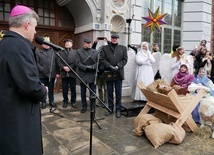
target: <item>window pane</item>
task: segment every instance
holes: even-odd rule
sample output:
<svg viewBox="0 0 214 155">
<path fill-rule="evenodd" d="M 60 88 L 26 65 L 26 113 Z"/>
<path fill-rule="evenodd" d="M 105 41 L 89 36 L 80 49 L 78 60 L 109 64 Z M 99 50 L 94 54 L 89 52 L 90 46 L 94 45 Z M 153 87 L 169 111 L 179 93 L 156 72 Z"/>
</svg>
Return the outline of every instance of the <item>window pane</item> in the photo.
<svg viewBox="0 0 214 155">
<path fill-rule="evenodd" d="M 16 0 L 16 3 L 19 4 L 21 3 L 21 0 Z"/>
<path fill-rule="evenodd" d="M 161 49 L 161 32 L 157 31 L 155 31 L 154 34 L 153 38 L 154 37 L 153 41 L 154 40 L 153 44 L 154 43 L 157 43 L 159 45 L 159 49 Z"/>
<path fill-rule="evenodd" d="M 166 0 L 165 3 L 165 13 L 167 13 L 167 15 L 165 16 L 165 20 L 169 26 L 170 25 L 172 24 L 172 0 Z"/>
<path fill-rule="evenodd" d="M 150 29 L 148 28 L 143 28 L 142 26 L 142 41 L 145 41 L 150 42 Z"/>
<path fill-rule="evenodd" d="M 45 9 L 44 11 L 44 15 L 45 17 L 49 17 L 49 10 Z"/>
<path fill-rule="evenodd" d="M 6 13 L 4 14 L 5 16 L 5 21 L 8 21 L 9 19 L 9 17 L 10 13 Z"/>
<path fill-rule="evenodd" d="M 171 38 L 172 30 L 170 29 L 165 28 L 164 31 L 164 53 L 170 53 L 171 51 Z"/>
<path fill-rule="evenodd" d="M 70 28 L 74 28 L 74 22 L 72 17 L 68 9 L 66 8 L 59 8 L 59 12 L 58 16 L 59 14 L 59 19 L 58 26 L 61 27 Z"/>
<path fill-rule="evenodd" d="M 61 27 L 62 27 L 63 23 L 63 21 L 59 20 L 58 26 Z"/>
<path fill-rule="evenodd" d="M 50 19 L 50 24 L 51 26 L 55 26 L 55 19 Z"/>
<path fill-rule="evenodd" d="M 22 0 L 22 4 L 27 5 L 27 0 Z"/>
<path fill-rule="evenodd" d="M 148 16 L 148 8 L 150 8 L 150 0 L 143 0 L 142 3 L 142 14 L 143 18 L 144 16 Z"/>
<path fill-rule="evenodd" d="M 3 11 L 3 3 L 0 3 L 0 11 Z"/>
<path fill-rule="evenodd" d="M 55 14 L 54 10 L 50 10 L 50 16 L 51 18 L 55 18 Z"/>
<path fill-rule="evenodd" d="M 38 7 L 43 8 L 43 0 L 39 0 L 37 1 L 38 3 Z"/>
<path fill-rule="evenodd" d="M 34 6 L 34 0 L 28 0 L 28 6 Z"/>
<path fill-rule="evenodd" d="M 49 18 L 44 18 L 44 25 L 49 25 Z"/>
<path fill-rule="evenodd" d="M 40 16 L 44 16 L 43 13 L 43 9 L 39 8 L 38 11 L 38 15 Z"/>
<path fill-rule="evenodd" d="M 3 21 L 3 12 L 0 12 L 0 20 Z"/>
<path fill-rule="evenodd" d="M 55 6 L 54 3 L 50 3 L 50 9 L 51 9 L 55 10 Z"/>
<path fill-rule="evenodd" d="M 174 41 L 173 45 L 178 44 L 180 45 L 181 35 L 181 31 L 179 30 L 174 30 Z"/>
<path fill-rule="evenodd" d="M 44 8 L 50 9 L 49 8 L 49 1 L 45 0 L 47 1 L 44 1 Z"/>
<path fill-rule="evenodd" d="M 154 0 L 155 6 L 155 11 L 159 6 L 159 12 L 162 13 L 162 0 Z"/>
<path fill-rule="evenodd" d="M 44 24 L 43 19 L 43 17 L 40 17 L 39 20 L 39 24 L 42 25 Z"/>
<path fill-rule="evenodd" d="M 5 5 L 5 11 L 10 12 L 11 8 L 10 10 L 10 5 L 11 4 L 7 3 Z"/>
<path fill-rule="evenodd" d="M 181 11 L 182 5 L 181 1 L 176 0 L 175 3 L 175 4 L 174 8 L 175 6 L 174 11 L 174 24 L 175 26 L 179 26 L 180 28 L 181 24 Z"/>
</svg>

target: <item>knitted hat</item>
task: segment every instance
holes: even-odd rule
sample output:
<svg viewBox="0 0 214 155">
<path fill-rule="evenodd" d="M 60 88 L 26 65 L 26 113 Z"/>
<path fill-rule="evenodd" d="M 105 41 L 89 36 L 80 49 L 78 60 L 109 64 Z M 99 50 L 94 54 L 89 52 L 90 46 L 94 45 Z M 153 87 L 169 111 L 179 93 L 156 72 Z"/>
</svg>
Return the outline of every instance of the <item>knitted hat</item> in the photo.
<svg viewBox="0 0 214 155">
<path fill-rule="evenodd" d="M 30 11 L 31 11 L 31 9 L 25 6 L 21 5 L 17 5 L 11 10 L 10 17 L 12 17 L 24 14 Z"/>
</svg>

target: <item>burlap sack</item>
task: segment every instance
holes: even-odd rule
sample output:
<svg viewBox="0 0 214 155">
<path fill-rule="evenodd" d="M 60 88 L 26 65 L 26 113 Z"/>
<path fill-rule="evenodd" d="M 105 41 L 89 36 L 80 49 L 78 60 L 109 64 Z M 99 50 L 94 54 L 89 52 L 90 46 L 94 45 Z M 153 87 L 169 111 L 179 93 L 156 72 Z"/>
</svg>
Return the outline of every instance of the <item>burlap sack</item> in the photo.
<svg viewBox="0 0 214 155">
<path fill-rule="evenodd" d="M 167 142 L 171 139 L 172 139 L 172 138 L 174 134 L 174 130 L 171 125 L 166 124 L 162 123 L 157 123 L 159 124 L 152 124 L 145 127 L 144 130 L 145 133 L 147 138 L 148 138 L 155 148 L 157 148 L 163 144 Z"/>
<path fill-rule="evenodd" d="M 172 122 L 176 122 L 177 119 L 171 116 L 156 109 L 155 108 L 155 112 L 151 114 L 160 119 L 161 119 L 162 122 L 166 124 L 170 124 Z M 183 129 L 187 132 L 191 132 L 191 130 L 187 124 L 186 125 L 186 121 L 182 126 Z"/>
<path fill-rule="evenodd" d="M 151 124 L 162 123 L 162 121 L 158 118 L 157 118 L 154 116 L 150 114 L 140 114 L 142 115 L 138 115 L 135 119 L 134 121 L 135 129 L 132 131 L 138 136 L 142 136 L 143 134 L 143 128 Z"/>
<path fill-rule="evenodd" d="M 172 122 L 173 123 L 168 124 L 170 125 L 171 125 L 171 126 L 174 130 L 173 129 L 173 134 L 172 138 L 167 142 L 175 144 L 180 144 L 184 139 L 186 134 L 185 130 L 180 126 Z"/>
</svg>

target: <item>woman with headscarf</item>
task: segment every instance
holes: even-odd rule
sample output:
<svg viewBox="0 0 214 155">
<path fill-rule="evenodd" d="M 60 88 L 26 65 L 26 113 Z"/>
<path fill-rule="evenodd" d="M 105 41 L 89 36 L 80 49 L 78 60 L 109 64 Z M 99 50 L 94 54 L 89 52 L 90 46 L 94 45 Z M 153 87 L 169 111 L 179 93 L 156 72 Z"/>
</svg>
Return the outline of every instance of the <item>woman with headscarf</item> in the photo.
<svg viewBox="0 0 214 155">
<path fill-rule="evenodd" d="M 188 87 L 194 79 L 194 75 L 189 73 L 188 70 L 188 66 L 186 64 L 182 64 L 180 67 L 179 72 L 175 74 L 175 75 L 171 83 L 172 88 L 174 85 L 178 85 L 182 87 L 187 90 Z"/>
<path fill-rule="evenodd" d="M 185 54 L 185 51 L 183 47 L 179 47 L 176 49 L 177 53 L 176 55 L 172 60 L 171 70 L 172 72 L 172 77 L 174 77 L 174 76 L 179 70 L 180 65 L 183 64 L 188 64 L 186 65 L 190 67 L 189 72 L 192 73 L 194 72 L 191 70 L 191 66 L 193 66 L 193 60 L 190 60 L 190 57 L 187 56 L 187 54 Z"/>
<path fill-rule="evenodd" d="M 200 68 L 197 76 L 194 78 L 193 83 L 196 84 L 196 89 L 195 93 L 197 93 L 199 89 L 203 89 L 207 92 L 212 96 L 214 96 L 214 85 L 212 81 L 207 77 L 207 73 L 205 68 Z M 200 120 L 199 111 L 198 113 L 199 105 L 201 104 L 198 104 L 195 108 L 192 113 L 192 116 L 195 122 L 199 122 L 200 124 Z"/>
<path fill-rule="evenodd" d="M 198 74 L 193 81 L 196 85 L 197 83 L 197 85 L 200 90 L 200 86 L 204 86 L 209 89 L 209 92 L 211 96 L 214 96 L 214 85 L 212 81 L 213 80 L 210 80 L 207 76 L 207 72 L 205 68 L 200 68 Z"/>
<path fill-rule="evenodd" d="M 203 59 L 202 57 L 202 62 L 200 64 L 200 69 L 201 67 L 205 68 L 205 69 L 207 73 L 207 77 L 211 79 L 213 83 L 214 81 L 214 60 L 213 60 L 210 52 L 208 51 L 207 50 Z"/>
<path fill-rule="evenodd" d="M 147 101 L 146 97 L 143 94 L 137 86 L 137 83 L 142 82 L 143 82 L 144 86 L 147 86 L 154 81 L 154 75 L 152 67 L 152 63 L 153 65 L 155 62 L 155 60 L 149 49 L 149 45 L 147 42 L 143 42 L 141 43 L 141 47 L 138 51 L 136 55 L 136 62 L 137 66 L 135 79 L 136 85 L 136 86 L 133 91 L 132 96 L 132 97 L 134 100 Z"/>
</svg>

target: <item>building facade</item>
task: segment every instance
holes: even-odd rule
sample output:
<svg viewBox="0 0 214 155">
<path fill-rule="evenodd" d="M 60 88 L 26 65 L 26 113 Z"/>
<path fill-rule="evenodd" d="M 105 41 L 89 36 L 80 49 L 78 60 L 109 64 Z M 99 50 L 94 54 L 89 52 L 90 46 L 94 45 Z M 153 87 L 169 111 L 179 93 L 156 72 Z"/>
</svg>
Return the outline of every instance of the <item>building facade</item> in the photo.
<svg viewBox="0 0 214 155">
<path fill-rule="evenodd" d="M 52 39 L 50 41 L 63 47 L 63 42 L 66 38 L 70 38 L 74 40 L 74 47 L 77 48 L 81 47 L 84 38 L 88 37 L 94 40 L 101 35 L 110 38 L 111 33 L 119 33 L 120 37 L 120 43 L 124 45 L 130 44 L 137 45 L 143 41 L 147 41 L 151 43 L 158 43 L 162 53 L 169 53 L 173 44 L 179 44 L 185 48 L 189 52 L 196 46 L 199 44 L 200 40 L 205 39 L 208 41 L 208 49 L 212 49 L 213 41 L 213 15 L 212 17 L 213 11 L 212 0 L 51 0 L 47 1 L 37 0 L 0 0 L 0 30 L 8 30 L 8 23 L 9 13 L 12 7 L 16 4 L 21 4 L 29 6 L 35 10 L 39 14 L 40 18 L 39 24 L 37 30 L 37 35 L 48 36 Z M 159 7 L 160 9 L 160 14 L 167 13 L 164 19 L 168 23 L 161 26 L 161 31 L 155 31 L 153 36 L 150 33 L 150 28 L 143 28 L 143 26 L 146 22 L 142 17 L 148 16 L 148 7 L 154 12 Z"/>
</svg>

